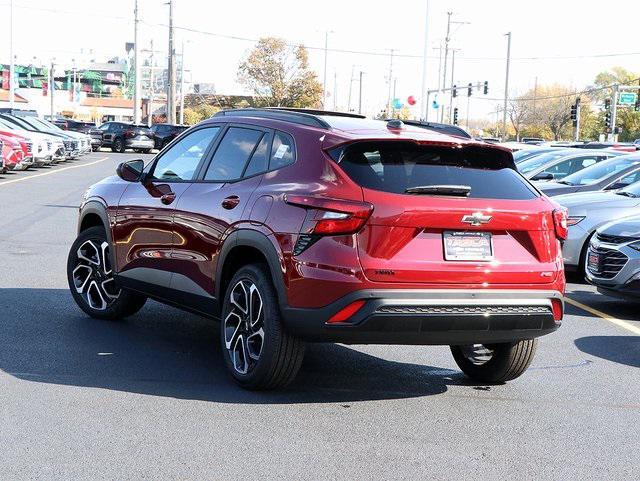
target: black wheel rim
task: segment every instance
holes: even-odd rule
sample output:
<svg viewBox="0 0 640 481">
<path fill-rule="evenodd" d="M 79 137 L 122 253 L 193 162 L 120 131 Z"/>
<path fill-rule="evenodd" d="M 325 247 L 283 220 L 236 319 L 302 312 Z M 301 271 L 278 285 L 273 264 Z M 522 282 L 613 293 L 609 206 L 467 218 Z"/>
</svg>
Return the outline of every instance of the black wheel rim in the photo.
<svg viewBox="0 0 640 481">
<path fill-rule="evenodd" d="M 234 369 L 238 373 L 244 375 L 251 371 L 259 361 L 264 343 L 264 313 L 262 297 L 256 285 L 248 279 L 238 280 L 229 293 L 230 309 L 223 322 L 224 338 L 226 348 Z"/>
<path fill-rule="evenodd" d="M 73 283 L 77 293 L 91 309 L 102 311 L 106 310 L 119 298 L 121 291 L 114 279 L 109 256 L 109 250 L 107 242 L 91 240 L 87 240 L 80 245 L 76 252 L 76 265 L 72 272 Z"/>
</svg>

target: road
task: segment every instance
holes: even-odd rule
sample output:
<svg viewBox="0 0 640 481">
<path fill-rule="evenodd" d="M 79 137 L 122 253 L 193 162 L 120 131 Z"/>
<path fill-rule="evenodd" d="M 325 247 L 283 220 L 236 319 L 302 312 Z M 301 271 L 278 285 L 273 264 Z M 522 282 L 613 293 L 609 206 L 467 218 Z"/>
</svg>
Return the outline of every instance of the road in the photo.
<svg viewBox="0 0 640 481">
<path fill-rule="evenodd" d="M 462 376 L 445 347 L 310 345 L 298 380 L 284 392 L 252 393 L 236 388 L 223 369 L 215 323 L 153 302 L 124 322 L 91 321 L 74 304 L 66 286 L 65 267 L 67 251 L 75 236 L 77 207 L 86 186 L 114 172 L 117 162 L 140 155 L 97 152 L 69 164 L 0 176 L 0 460 L 1 479 L 321 479 L 637 479 L 640 466 L 640 317 L 637 306 L 599 295 L 588 284 L 570 283 L 568 297 L 600 312 L 599 316 L 570 304 L 561 330 L 541 339 L 536 359 L 528 372 L 518 380 L 502 386 L 473 385 Z"/>
</svg>

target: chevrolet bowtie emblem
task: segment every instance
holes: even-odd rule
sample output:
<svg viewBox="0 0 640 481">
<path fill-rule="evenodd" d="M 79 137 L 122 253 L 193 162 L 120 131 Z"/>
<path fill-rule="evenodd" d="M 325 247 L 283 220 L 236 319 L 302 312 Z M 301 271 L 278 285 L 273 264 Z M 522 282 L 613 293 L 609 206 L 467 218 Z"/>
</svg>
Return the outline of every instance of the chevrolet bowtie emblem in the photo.
<svg viewBox="0 0 640 481">
<path fill-rule="evenodd" d="M 473 226 L 479 226 L 482 224 L 487 224 L 491 220 L 492 216 L 485 215 L 480 212 L 477 212 L 470 215 L 463 216 L 461 222 L 469 224 Z"/>
</svg>

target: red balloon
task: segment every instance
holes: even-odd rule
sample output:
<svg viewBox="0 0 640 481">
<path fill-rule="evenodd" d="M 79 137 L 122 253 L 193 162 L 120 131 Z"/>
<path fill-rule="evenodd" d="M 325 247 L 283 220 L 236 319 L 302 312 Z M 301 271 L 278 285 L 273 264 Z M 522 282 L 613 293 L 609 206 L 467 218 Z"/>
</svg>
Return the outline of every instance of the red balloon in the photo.
<svg viewBox="0 0 640 481">
<path fill-rule="evenodd" d="M 416 98 L 413 96 L 409 96 L 407 100 L 407 103 L 412 106 L 416 104 Z"/>
</svg>

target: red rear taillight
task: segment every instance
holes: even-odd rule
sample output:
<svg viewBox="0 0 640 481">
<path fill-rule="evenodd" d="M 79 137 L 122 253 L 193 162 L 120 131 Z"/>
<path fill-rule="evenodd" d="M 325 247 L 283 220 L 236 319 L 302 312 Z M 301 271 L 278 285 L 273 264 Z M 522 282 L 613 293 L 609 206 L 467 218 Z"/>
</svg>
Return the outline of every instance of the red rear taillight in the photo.
<svg viewBox="0 0 640 481">
<path fill-rule="evenodd" d="M 566 209 L 555 209 L 553 213 L 554 224 L 556 235 L 560 240 L 566 240 L 568 236 L 568 232 L 567 213 Z"/>
<path fill-rule="evenodd" d="M 303 228 L 304 234 L 331 235 L 350 234 L 358 232 L 364 225 L 373 211 L 371 203 L 321 197 L 317 196 L 285 195 L 285 203 L 316 211 L 311 218 L 307 217 L 308 221 Z"/>
<path fill-rule="evenodd" d="M 348 305 L 339 311 L 330 318 L 326 323 L 341 323 L 346 321 L 359 311 L 365 304 L 365 300 L 357 300 Z"/>
<path fill-rule="evenodd" d="M 559 299 L 554 299 L 556 298 L 552 299 L 552 308 L 553 316 L 555 321 L 561 321 L 563 317 L 563 304 L 561 300 Z"/>
</svg>

